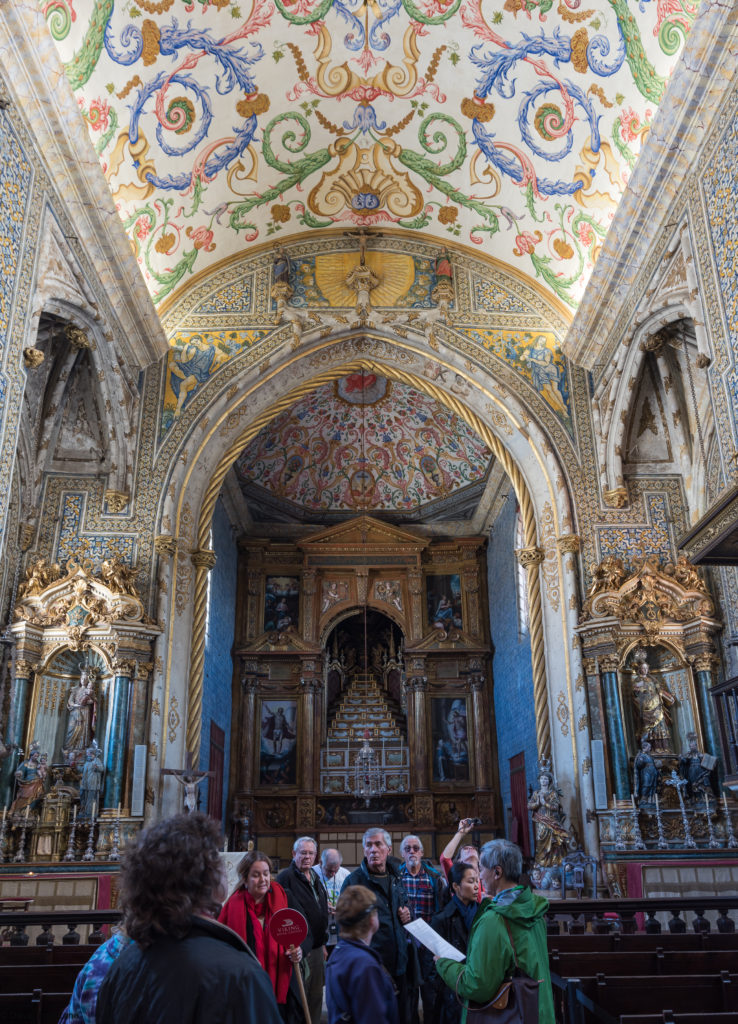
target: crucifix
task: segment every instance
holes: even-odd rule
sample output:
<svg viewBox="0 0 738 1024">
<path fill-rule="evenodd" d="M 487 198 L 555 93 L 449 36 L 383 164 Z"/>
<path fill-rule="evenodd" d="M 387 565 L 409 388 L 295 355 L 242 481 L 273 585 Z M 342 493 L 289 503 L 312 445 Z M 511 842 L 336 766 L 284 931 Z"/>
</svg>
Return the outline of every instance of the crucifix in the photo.
<svg viewBox="0 0 738 1024">
<path fill-rule="evenodd" d="M 197 810 L 197 787 L 205 778 L 214 777 L 216 773 L 212 770 L 208 771 L 194 770 L 192 753 L 187 751 L 184 769 L 162 769 L 160 774 L 173 776 L 183 787 L 185 811 L 191 813 Z"/>
</svg>

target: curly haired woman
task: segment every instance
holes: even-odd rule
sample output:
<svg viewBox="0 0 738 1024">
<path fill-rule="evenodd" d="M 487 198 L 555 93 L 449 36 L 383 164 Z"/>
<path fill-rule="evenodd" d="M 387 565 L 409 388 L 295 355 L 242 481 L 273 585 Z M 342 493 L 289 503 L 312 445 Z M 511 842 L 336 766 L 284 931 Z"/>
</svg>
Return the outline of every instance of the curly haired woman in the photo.
<svg viewBox="0 0 738 1024">
<path fill-rule="evenodd" d="M 97 1006 L 97 1024 L 242 1024 L 249 1019 L 262 1024 L 282 1024 L 269 978 L 245 944 L 235 933 L 214 919 L 226 894 L 225 875 L 218 849 L 220 838 L 214 823 L 203 813 L 190 813 L 159 822 L 141 834 L 137 843 L 126 850 L 121 872 L 121 900 L 124 928 L 132 941 L 112 965 L 100 989 Z"/>
</svg>

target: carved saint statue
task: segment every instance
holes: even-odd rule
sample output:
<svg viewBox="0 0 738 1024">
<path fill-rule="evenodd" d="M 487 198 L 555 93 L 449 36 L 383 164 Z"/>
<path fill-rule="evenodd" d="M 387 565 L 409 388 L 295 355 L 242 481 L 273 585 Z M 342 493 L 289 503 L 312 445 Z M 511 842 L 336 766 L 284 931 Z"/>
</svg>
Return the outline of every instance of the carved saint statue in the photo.
<svg viewBox="0 0 738 1024">
<path fill-rule="evenodd" d="M 94 692 L 94 680 L 89 666 L 83 666 L 80 671 L 80 681 L 71 689 L 67 703 L 68 715 L 67 726 L 63 749 L 67 763 L 72 764 L 77 760 L 77 755 L 88 748 L 93 738 L 96 721 L 96 710 L 97 704 Z"/>
<path fill-rule="evenodd" d="M 527 806 L 531 810 L 535 831 L 535 865 L 545 868 L 560 864 L 563 856 L 567 853 L 570 836 L 565 824 L 565 817 L 559 792 L 554 785 L 552 772 L 548 766 L 548 762 L 544 761 L 541 765 L 539 776 L 539 789 L 531 794 Z"/>
<path fill-rule="evenodd" d="M 15 773 L 17 786 L 15 799 L 10 809 L 11 814 L 23 811 L 27 806 L 31 808 L 40 800 L 44 793 L 46 774 L 46 756 L 40 754 L 38 743 L 34 741 L 31 746 L 28 756 L 21 763 Z"/>
<path fill-rule="evenodd" d="M 634 760 L 634 794 L 640 806 L 649 805 L 654 803 L 659 781 L 659 770 L 651 753 L 651 744 L 645 736 L 641 742 L 641 748 Z"/>
<path fill-rule="evenodd" d="M 637 717 L 637 734 L 649 740 L 655 752 L 666 751 L 671 748 L 670 719 L 667 709 L 675 703 L 675 697 L 651 675 L 644 650 L 635 654 L 636 668 L 636 675 L 632 685 L 632 697 Z"/>
<path fill-rule="evenodd" d="M 102 751 L 93 740 L 93 745 L 86 750 L 86 759 L 83 765 L 80 783 L 80 818 L 91 818 L 95 816 L 96 811 L 99 807 L 99 797 L 102 786 L 104 770 L 102 759 Z"/>
<path fill-rule="evenodd" d="M 691 732 L 687 735 L 688 749 L 683 752 L 679 760 L 679 773 L 687 782 L 687 798 L 704 804 L 705 795 L 715 796 L 715 789 L 711 775 L 717 759 L 699 750 L 696 733 Z"/>
</svg>

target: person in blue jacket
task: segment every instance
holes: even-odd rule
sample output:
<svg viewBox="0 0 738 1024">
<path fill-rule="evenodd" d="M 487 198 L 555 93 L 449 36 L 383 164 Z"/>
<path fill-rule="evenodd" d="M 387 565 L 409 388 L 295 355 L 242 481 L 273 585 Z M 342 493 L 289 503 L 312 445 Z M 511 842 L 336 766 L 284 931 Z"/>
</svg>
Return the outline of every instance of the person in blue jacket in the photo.
<svg viewBox="0 0 738 1024">
<path fill-rule="evenodd" d="M 365 886 L 351 885 L 343 889 L 336 906 L 335 917 L 339 930 L 339 942 L 326 966 L 326 996 L 329 1024 L 339 1024 L 343 1021 L 350 1021 L 354 1024 L 400 1024 L 397 1000 L 391 976 L 383 964 L 380 955 L 369 946 L 379 927 L 377 896 Z"/>
</svg>

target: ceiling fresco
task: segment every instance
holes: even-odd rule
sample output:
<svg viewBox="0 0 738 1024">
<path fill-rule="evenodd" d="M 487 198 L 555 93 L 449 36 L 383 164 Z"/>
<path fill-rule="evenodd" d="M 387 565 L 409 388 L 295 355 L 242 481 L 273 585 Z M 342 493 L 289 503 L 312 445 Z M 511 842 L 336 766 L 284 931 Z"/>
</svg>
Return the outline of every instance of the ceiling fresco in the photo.
<svg viewBox="0 0 738 1024">
<path fill-rule="evenodd" d="M 407 520 L 431 513 L 436 518 L 447 516 L 460 518 L 476 509 L 494 458 L 487 446 L 456 414 L 410 386 L 367 372 L 358 372 L 319 387 L 271 422 L 248 444 L 234 466 L 242 491 L 254 514 L 322 522 L 329 516 L 348 516 L 370 508 L 373 514 L 387 514 Z"/>
<path fill-rule="evenodd" d="M 533 279 L 573 310 L 577 305 L 697 9 L 695 0 L 346 0 L 71 0 L 44 0 L 43 10 L 151 295 L 157 304 L 182 292 L 195 275 L 253 243 L 275 242 L 297 233 L 331 227 L 409 230 L 482 249 Z"/>
</svg>

